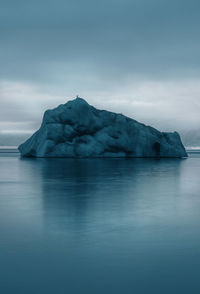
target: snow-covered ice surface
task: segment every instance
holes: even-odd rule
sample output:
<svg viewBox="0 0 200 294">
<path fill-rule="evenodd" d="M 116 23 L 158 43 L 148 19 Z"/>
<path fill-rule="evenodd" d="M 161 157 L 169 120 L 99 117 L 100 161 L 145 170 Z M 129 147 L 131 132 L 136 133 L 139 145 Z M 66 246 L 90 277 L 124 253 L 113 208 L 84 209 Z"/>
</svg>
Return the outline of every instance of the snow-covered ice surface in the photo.
<svg viewBox="0 0 200 294">
<path fill-rule="evenodd" d="M 123 115 L 103 110 L 99 110 L 88 104 L 83 98 L 77 98 L 51 110 L 47 110 L 44 114 L 42 125 L 39 130 L 35 133 L 23 144 L 19 146 L 19 150 L 22 156 L 45 157 L 186 157 L 187 154 L 179 136 L 178 132 L 168 133 L 159 131 L 154 128 L 145 125 Z"/>
</svg>

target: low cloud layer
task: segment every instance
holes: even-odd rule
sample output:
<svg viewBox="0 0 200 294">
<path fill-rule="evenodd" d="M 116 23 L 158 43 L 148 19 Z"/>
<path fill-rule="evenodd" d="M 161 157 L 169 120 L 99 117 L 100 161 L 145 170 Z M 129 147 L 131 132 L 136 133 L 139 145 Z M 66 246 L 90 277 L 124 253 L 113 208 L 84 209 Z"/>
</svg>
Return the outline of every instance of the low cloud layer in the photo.
<svg viewBox="0 0 200 294">
<path fill-rule="evenodd" d="M 88 89 L 85 87 L 80 88 L 81 96 L 91 104 L 99 108 L 106 109 L 120 113 L 120 112 L 135 119 L 151 125 L 162 130 L 180 130 L 196 128 L 197 125 L 200 125 L 200 118 L 199 114 L 200 106 L 200 84 L 199 80 L 183 80 L 178 82 L 170 81 L 160 81 L 146 80 L 134 82 L 134 80 L 127 80 L 124 84 L 107 87 L 102 90 Z M 0 132 L 32 132 L 38 128 L 41 122 L 44 111 L 49 108 L 53 108 L 62 103 L 66 103 L 67 101 L 75 98 L 75 92 L 72 90 L 68 91 L 64 86 L 62 91 L 58 91 L 60 95 L 58 95 L 49 89 L 49 91 L 45 88 L 30 84 L 6 82 L 0 82 L 1 109 L 0 126 Z M 65 90 L 68 96 L 64 96 Z"/>
</svg>

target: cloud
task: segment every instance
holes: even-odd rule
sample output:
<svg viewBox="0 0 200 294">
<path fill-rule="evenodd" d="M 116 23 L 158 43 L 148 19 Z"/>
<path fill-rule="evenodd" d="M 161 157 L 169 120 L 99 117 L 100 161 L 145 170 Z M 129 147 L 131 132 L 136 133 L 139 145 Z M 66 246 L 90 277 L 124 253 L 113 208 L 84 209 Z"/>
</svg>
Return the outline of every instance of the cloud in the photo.
<svg viewBox="0 0 200 294">
<path fill-rule="evenodd" d="M 192 128 L 200 122 L 199 111 L 200 113 L 200 80 L 194 80 L 168 81 L 146 80 L 136 81 L 133 79 L 128 79 L 123 84 L 112 86 L 108 85 L 102 90 L 89 89 L 82 84 L 79 95 L 86 99 L 89 103 L 99 108 L 122 113 L 135 119 L 163 130 L 180 130 Z M 62 103 L 66 103 L 68 100 L 72 99 L 76 96 L 71 89 L 64 88 L 67 96 L 54 93 L 53 96 L 51 89 L 44 88 L 37 85 L 13 82 L 0 81 L 0 97 L 1 101 L 0 118 L 0 131 L 6 131 L 10 132 L 14 130 L 18 132 L 30 132 L 36 130 L 40 125 L 44 111 L 48 108 L 53 108 Z"/>
<path fill-rule="evenodd" d="M 199 13 L 200 5 L 199 1 L 161 0 L 103 0 L 98 2 L 90 0 L 80 1 L 48 0 L 20 1 L 7 0 L 2 3 L 0 13 L 0 61 L 1 65 L 0 76 L 0 128 L 6 128 L 2 123 L 7 121 L 7 130 L 14 129 L 35 129 L 39 126 L 43 112 L 47 108 L 51 108 L 78 95 L 85 97 L 90 103 L 102 108 L 124 113 L 139 120 L 163 129 L 172 129 L 184 127 L 192 127 L 199 122 L 199 109 L 200 51 L 199 28 L 200 22 Z M 16 122 L 16 127 L 9 125 Z"/>
<path fill-rule="evenodd" d="M 90 79 L 94 75 L 113 81 L 119 81 L 131 75 L 142 75 L 149 79 L 154 78 L 164 78 L 195 77 L 199 75 L 200 59 L 200 50 L 199 29 L 200 21 L 198 13 L 200 7 L 200 3 L 194 0 L 188 1 L 171 0 L 167 1 L 161 0 L 146 1 L 142 0 L 93 1 L 89 0 L 83 1 L 32 1 L 21 1 L 17 2 L 9 0 L 2 5 L 0 13 L 0 35 L 1 51 L 0 60 L 2 69 L 0 75 L 1 79 L 20 79 L 38 83 L 59 83 L 70 75 L 74 75 L 83 70 Z"/>
</svg>

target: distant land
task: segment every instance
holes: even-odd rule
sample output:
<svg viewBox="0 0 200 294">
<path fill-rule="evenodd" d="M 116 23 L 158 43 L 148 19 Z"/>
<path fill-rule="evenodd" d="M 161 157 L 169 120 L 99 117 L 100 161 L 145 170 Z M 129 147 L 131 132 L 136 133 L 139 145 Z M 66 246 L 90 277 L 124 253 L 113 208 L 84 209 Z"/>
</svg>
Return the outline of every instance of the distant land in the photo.
<svg viewBox="0 0 200 294">
<path fill-rule="evenodd" d="M 17 146 L 23 142 L 28 139 L 28 138 L 31 134 L 32 133 L 28 134 L 27 133 L 25 134 L 11 133 L 5 134 L 1 134 L 0 132 L 0 146 Z"/>
<path fill-rule="evenodd" d="M 200 145 L 200 129 L 195 129 L 197 130 L 192 130 L 184 131 L 180 132 L 180 133 L 182 140 L 182 141 L 185 146 L 194 147 L 199 147 Z"/>
</svg>

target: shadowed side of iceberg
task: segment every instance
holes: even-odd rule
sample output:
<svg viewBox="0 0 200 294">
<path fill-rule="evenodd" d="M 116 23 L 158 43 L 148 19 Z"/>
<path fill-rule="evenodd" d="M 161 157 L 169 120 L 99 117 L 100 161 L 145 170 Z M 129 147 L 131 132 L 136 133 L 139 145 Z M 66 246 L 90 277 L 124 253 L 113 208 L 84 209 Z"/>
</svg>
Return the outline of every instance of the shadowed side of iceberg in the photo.
<svg viewBox="0 0 200 294">
<path fill-rule="evenodd" d="M 72 157 L 76 158 L 93 157 L 178 157 L 188 157 L 178 132 L 170 133 L 160 132 L 154 128 L 145 125 L 123 115 L 103 110 L 99 110 L 88 104 L 83 98 L 77 98 L 51 110 L 47 110 L 44 114 L 43 120 L 40 129 L 29 138 L 26 142 L 19 146 L 19 150 L 22 156 L 33 157 Z"/>
</svg>

